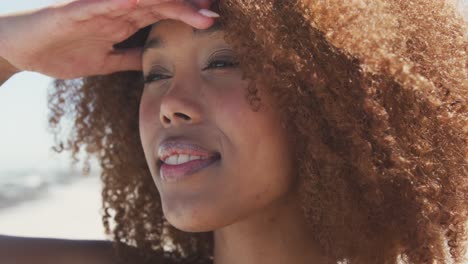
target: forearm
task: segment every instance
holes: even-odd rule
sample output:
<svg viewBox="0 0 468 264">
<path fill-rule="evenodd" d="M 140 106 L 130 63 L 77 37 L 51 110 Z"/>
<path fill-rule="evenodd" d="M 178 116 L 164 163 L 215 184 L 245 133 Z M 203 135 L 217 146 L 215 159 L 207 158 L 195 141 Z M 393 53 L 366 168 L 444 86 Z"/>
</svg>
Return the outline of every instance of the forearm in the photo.
<svg viewBox="0 0 468 264">
<path fill-rule="evenodd" d="M 18 69 L 5 59 L 4 56 L 5 54 L 9 54 L 10 50 L 8 45 L 6 45 L 6 41 L 8 34 L 6 28 L 8 28 L 9 27 L 8 18 L 7 16 L 0 16 L 0 86 L 16 73 L 20 71 L 19 69 Z"/>
<path fill-rule="evenodd" d="M 20 71 L 15 67 L 12 65 L 7 61 L 1 57 L 0 58 L 0 86 L 5 82 L 12 76 L 16 73 Z"/>
<path fill-rule="evenodd" d="M 32 238 L 12 237 L 0 235 L 0 263 L 35 264 L 76 264 L 80 263 L 95 264 L 109 264 L 117 262 L 113 253 L 112 244 L 108 241 L 84 241 L 72 240 L 50 239 Z"/>
</svg>

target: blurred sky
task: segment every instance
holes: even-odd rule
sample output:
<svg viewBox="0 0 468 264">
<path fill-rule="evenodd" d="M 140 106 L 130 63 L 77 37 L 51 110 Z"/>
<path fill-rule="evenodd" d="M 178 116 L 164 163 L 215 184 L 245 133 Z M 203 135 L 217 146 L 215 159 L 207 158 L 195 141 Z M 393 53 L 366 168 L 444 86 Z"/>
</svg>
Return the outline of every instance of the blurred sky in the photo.
<svg viewBox="0 0 468 264">
<path fill-rule="evenodd" d="M 49 150 L 52 145 L 52 136 L 46 131 L 47 117 L 47 103 L 46 99 L 47 89 L 53 79 L 39 74 L 27 72 L 23 72 L 16 75 L 12 78 L 0 88 L 0 170 L 8 169 L 37 168 L 66 167 L 69 163 L 68 158 L 68 152 L 58 156 Z M 64 2 L 64 0 L 2 0 L 0 3 L 0 15 L 18 11 L 37 8 L 53 4 L 59 2 Z M 468 0 L 457 1 L 467 15 Z"/>
</svg>

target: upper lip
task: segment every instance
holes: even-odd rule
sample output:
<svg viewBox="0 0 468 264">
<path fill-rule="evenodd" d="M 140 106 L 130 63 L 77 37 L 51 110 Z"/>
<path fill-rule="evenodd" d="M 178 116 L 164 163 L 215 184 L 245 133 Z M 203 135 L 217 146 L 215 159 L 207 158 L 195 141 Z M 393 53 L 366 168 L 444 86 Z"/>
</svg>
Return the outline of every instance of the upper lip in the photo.
<svg viewBox="0 0 468 264">
<path fill-rule="evenodd" d="M 169 138 L 165 140 L 159 145 L 157 154 L 160 161 L 163 161 L 172 155 L 178 155 L 183 154 L 188 155 L 206 157 L 206 158 L 221 157 L 219 152 L 207 150 L 206 148 L 195 142 L 191 140 L 179 137 L 177 138 Z"/>
</svg>

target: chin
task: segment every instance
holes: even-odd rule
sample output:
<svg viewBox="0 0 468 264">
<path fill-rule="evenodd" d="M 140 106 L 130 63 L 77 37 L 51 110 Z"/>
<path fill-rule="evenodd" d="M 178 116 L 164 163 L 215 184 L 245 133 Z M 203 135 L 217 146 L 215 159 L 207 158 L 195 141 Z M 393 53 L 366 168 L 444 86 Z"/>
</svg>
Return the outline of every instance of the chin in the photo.
<svg viewBox="0 0 468 264">
<path fill-rule="evenodd" d="M 186 225 L 179 225 L 170 221 L 169 223 L 174 227 L 179 230 L 185 232 L 193 233 L 208 232 L 213 231 L 216 229 L 208 228 L 206 226 L 202 226 L 190 225 L 190 223 L 189 223 Z"/>
<path fill-rule="evenodd" d="M 200 219 L 195 219 L 177 218 L 173 218 L 168 215 L 165 214 L 166 218 L 171 225 L 177 229 L 184 232 L 190 232 L 194 233 L 201 232 L 206 232 L 213 231 L 219 228 L 219 226 L 200 221 Z"/>
<path fill-rule="evenodd" d="M 188 208 L 186 207 L 182 209 L 181 208 L 175 209 L 175 207 L 167 206 L 163 202 L 163 212 L 165 217 L 170 224 L 174 227 L 182 231 L 187 232 L 207 232 L 212 231 L 220 227 L 220 226 L 215 223 L 218 221 L 214 221 L 217 217 L 212 217 L 207 214 L 201 213 L 204 211 L 197 208 Z"/>
</svg>

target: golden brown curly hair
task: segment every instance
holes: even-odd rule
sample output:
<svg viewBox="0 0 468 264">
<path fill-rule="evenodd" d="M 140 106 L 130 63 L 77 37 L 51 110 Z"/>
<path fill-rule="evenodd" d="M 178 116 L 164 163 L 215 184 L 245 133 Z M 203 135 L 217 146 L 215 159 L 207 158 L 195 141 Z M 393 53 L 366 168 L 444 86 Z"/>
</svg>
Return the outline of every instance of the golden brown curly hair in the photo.
<svg viewBox="0 0 468 264">
<path fill-rule="evenodd" d="M 255 111 L 261 111 L 261 99 L 257 95 L 256 83 L 265 84 L 276 99 L 277 106 L 296 146 L 295 160 L 299 169 L 299 189 L 304 213 L 314 231 L 314 238 L 333 263 L 450 263 L 462 263 L 466 247 L 468 210 L 467 146 L 468 122 L 467 99 L 468 78 L 467 64 L 467 26 L 462 17 L 448 1 L 420 0 L 287 0 L 222 0 L 218 6 L 227 41 L 237 50 L 244 75 L 252 81 L 245 94 Z M 213 233 L 186 233 L 172 227 L 163 216 L 159 195 L 146 164 L 138 132 L 138 107 L 143 88 L 142 72 L 122 72 L 106 76 L 97 76 L 74 80 L 57 80 L 49 98 L 50 126 L 56 137 L 57 151 L 70 150 L 75 158 L 82 149 L 99 159 L 102 170 L 103 223 L 123 257 L 132 258 L 135 251 L 142 262 L 165 263 L 211 263 L 213 259 Z M 147 28 L 122 45 L 128 47 L 142 44 L 148 32 Z M 61 131 L 68 118 L 75 122 L 70 132 L 64 135 Z"/>
</svg>

